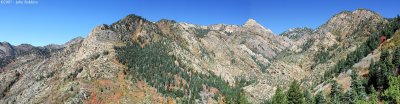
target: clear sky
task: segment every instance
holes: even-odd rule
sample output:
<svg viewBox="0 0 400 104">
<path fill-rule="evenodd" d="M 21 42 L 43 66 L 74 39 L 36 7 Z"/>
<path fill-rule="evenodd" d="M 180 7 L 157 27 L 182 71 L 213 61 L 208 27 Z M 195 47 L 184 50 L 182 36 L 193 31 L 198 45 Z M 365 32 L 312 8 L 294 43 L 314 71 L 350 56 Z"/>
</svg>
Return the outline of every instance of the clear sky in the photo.
<svg viewBox="0 0 400 104">
<path fill-rule="evenodd" d="M 316 28 L 326 22 L 329 18 L 338 13 L 345 10 L 352 11 L 358 8 L 366 8 L 377 12 L 385 17 L 393 17 L 400 13 L 400 0 L 277 0 L 273 1 L 265 0 L 29 0 L 32 2 L 21 3 L 17 4 L 17 0 L 0 0 L 0 41 L 7 41 L 14 45 L 18 45 L 22 43 L 28 43 L 37 46 L 43 46 L 49 44 L 62 44 L 77 36 L 86 37 L 89 32 L 96 26 L 102 24 L 110 24 L 124 17 L 129 14 L 137 14 L 151 21 L 157 21 L 163 18 L 175 20 L 179 22 L 185 22 L 203 25 L 218 24 L 218 23 L 242 25 L 247 19 L 252 18 L 267 28 L 270 28 L 274 33 L 278 34 L 288 29 L 298 27 L 305 27 Z M 11 3 L 6 2 L 11 1 Z"/>
</svg>

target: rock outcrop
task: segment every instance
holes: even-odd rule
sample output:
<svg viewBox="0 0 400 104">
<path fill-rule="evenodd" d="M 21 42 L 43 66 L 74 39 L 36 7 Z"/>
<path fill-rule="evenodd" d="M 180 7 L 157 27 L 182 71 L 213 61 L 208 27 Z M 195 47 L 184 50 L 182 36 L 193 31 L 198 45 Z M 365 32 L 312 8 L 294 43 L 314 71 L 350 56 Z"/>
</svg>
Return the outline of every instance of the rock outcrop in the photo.
<svg viewBox="0 0 400 104">
<path fill-rule="evenodd" d="M 271 97 L 277 86 L 285 87 L 293 80 L 302 80 L 303 87 L 315 87 L 318 83 L 323 72 L 331 67 L 346 54 L 353 51 L 358 46 L 381 24 L 388 22 L 379 15 L 371 11 L 359 9 L 353 12 L 343 12 L 336 15 L 325 24 L 314 30 L 306 28 L 298 28 L 287 31 L 280 35 L 276 35 L 270 30 L 251 19 L 242 25 L 230 25 L 220 24 L 204 26 L 164 19 L 157 22 L 151 22 L 137 15 L 130 15 L 110 25 L 101 25 L 94 28 L 86 38 L 78 37 L 62 45 L 50 45 L 43 47 L 36 47 L 26 44 L 15 46 L 5 43 L 0 43 L 0 57 L 1 61 L 0 68 L 0 103 L 94 103 L 130 103 L 134 102 L 149 103 L 166 103 L 169 99 L 164 97 L 145 81 L 131 82 L 126 75 L 127 67 L 119 63 L 116 57 L 115 47 L 124 46 L 139 43 L 142 48 L 150 44 L 164 40 L 169 40 L 162 45 L 172 50 L 167 54 L 174 58 L 174 63 L 183 70 L 192 70 L 199 73 L 214 74 L 233 85 L 239 77 L 248 80 L 256 80 L 256 82 L 244 87 L 245 94 L 252 103 L 259 103 Z M 328 52 L 330 58 L 324 62 L 315 62 L 318 52 Z"/>
</svg>

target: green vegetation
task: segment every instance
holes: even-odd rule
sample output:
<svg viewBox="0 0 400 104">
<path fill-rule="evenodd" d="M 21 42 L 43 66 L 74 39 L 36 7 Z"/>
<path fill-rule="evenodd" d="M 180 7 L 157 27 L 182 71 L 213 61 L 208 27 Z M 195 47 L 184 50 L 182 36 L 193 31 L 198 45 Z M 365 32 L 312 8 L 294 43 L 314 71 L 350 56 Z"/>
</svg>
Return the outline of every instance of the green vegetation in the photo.
<svg viewBox="0 0 400 104">
<path fill-rule="evenodd" d="M 367 96 L 365 90 L 366 92 L 365 86 L 365 82 L 364 82 L 360 79 L 358 78 L 359 74 L 358 76 L 357 72 L 352 72 L 351 77 L 352 81 L 351 79 L 351 86 L 350 84 L 351 90 L 351 97 L 354 97 L 350 100 L 354 101 L 358 99 L 362 99 L 366 97 Z M 349 96 L 348 94 L 347 96 Z"/>
<path fill-rule="evenodd" d="M 263 64 L 259 61 L 257 60 L 255 56 L 251 56 L 253 60 L 259 67 L 261 71 L 261 72 L 265 73 L 268 67 L 268 64 Z"/>
<path fill-rule="evenodd" d="M 311 100 L 312 103 L 314 101 L 311 99 L 314 99 L 311 94 L 306 91 L 307 93 L 308 94 L 303 94 L 303 90 L 300 88 L 300 84 L 296 80 L 291 83 L 290 87 L 286 93 L 278 86 L 278 87 L 275 92 L 275 94 L 271 100 L 269 101 L 265 101 L 262 103 L 267 104 L 305 104 L 311 102 L 305 100 Z"/>
<path fill-rule="evenodd" d="M 319 51 L 316 55 L 315 60 L 314 58 L 315 63 L 313 64 L 311 68 L 314 69 L 315 66 L 319 64 L 327 62 L 331 57 L 330 52 L 329 54 L 329 50 L 327 51 L 326 52 L 325 48 L 324 48 L 320 50 Z"/>
<path fill-rule="evenodd" d="M 383 50 L 381 53 L 380 60 L 377 62 L 371 64 L 369 70 L 369 75 L 368 82 L 367 86 L 372 86 L 368 89 L 370 93 L 370 101 L 375 103 L 380 100 L 383 100 L 392 104 L 400 103 L 399 101 L 400 89 L 399 91 L 400 82 L 399 78 L 400 79 L 398 75 L 396 75 L 396 70 L 397 70 L 399 66 L 396 61 L 398 61 L 399 57 L 398 52 L 396 52 L 396 51 L 400 49 L 400 47 L 397 47 L 395 52 L 393 52 L 392 53 L 388 50 Z M 375 90 L 378 90 L 379 92 L 383 92 L 382 95 L 384 96 L 376 96 L 380 94 Z M 395 63 L 397 64 L 392 64 Z"/>
<path fill-rule="evenodd" d="M 314 44 L 314 40 L 312 39 L 308 40 L 307 41 L 307 42 L 303 44 L 302 48 L 302 52 L 306 51 L 307 50 Z"/>
<path fill-rule="evenodd" d="M 168 54 L 171 51 L 166 44 L 170 42 L 166 40 L 161 40 L 163 41 L 151 43 L 142 48 L 139 43 L 129 46 L 119 47 L 115 47 L 117 53 L 117 57 L 120 62 L 130 68 L 127 70 L 128 78 L 133 81 L 143 80 L 153 87 L 157 88 L 157 91 L 161 93 L 165 96 L 182 99 L 188 103 L 194 103 L 195 99 L 199 99 L 203 97 L 209 97 L 209 96 L 200 94 L 203 90 L 203 84 L 208 88 L 214 87 L 218 89 L 220 93 L 214 96 L 219 96 L 224 97 L 226 102 L 230 103 L 241 102 L 246 102 L 242 89 L 242 87 L 251 83 L 247 81 L 242 79 L 237 79 L 235 87 L 230 86 L 227 82 L 211 72 L 204 74 L 198 73 L 194 71 L 189 68 L 184 69 L 176 65 L 174 62 L 176 59 Z M 177 77 L 183 78 L 181 80 L 177 79 Z M 218 98 L 212 97 L 216 100 Z M 188 83 L 182 83 L 186 81 Z"/>
<path fill-rule="evenodd" d="M 195 33 L 197 33 L 196 36 L 196 37 L 200 38 L 204 38 L 208 33 L 210 30 L 206 29 L 196 29 L 197 32 Z"/>
<path fill-rule="evenodd" d="M 143 47 L 138 43 L 121 47 L 116 47 L 117 57 L 120 62 L 128 67 L 127 72 L 127 77 L 132 81 L 144 81 L 161 93 L 165 96 L 180 99 L 185 103 L 197 103 L 196 99 L 201 101 L 205 97 L 210 97 L 216 100 L 222 98 L 225 103 L 245 104 L 248 103 L 242 88 L 252 83 L 238 77 L 234 86 L 230 86 L 227 82 L 211 72 L 205 73 L 198 73 L 191 68 L 186 66 L 179 66 L 173 62 L 177 61 L 181 62 L 168 53 L 172 52 L 168 45 L 171 41 L 161 40 L 160 41 L 147 44 Z M 270 104 L 323 104 L 327 103 L 342 104 L 377 104 L 378 102 L 399 103 L 400 89 L 400 79 L 396 72 L 400 66 L 400 46 L 399 48 L 382 50 L 380 60 L 372 63 L 369 69 L 369 78 L 359 78 L 356 71 L 352 72 L 350 88 L 343 92 L 341 85 L 335 81 L 329 82 L 332 84 L 331 93 L 324 95 L 323 91 L 319 91 L 316 95 L 312 95 L 309 89 L 302 89 L 299 82 L 294 80 L 287 91 L 279 87 L 271 100 L 263 102 Z M 324 79 L 327 80 L 336 76 L 340 73 L 350 70 L 352 66 L 374 50 L 381 44 L 381 37 L 383 36 L 388 40 L 400 26 L 400 17 L 393 19 L 379 31 L 370 36 L 367 41 L 363 43 L 354 51 L 348 54 L 346 58 L 340 59 L 334 67 L 324 73 Z M 330 57 L 329 48 L 327 52 L 324 48 L 324 51 L 319 51 L 315 60 L 318 63 L 323 63 L 330 59 Z M 208 88 L 216 88 L 219 92 L 212 96 L 204 93 Z M 304 52 L 310 48 L 314 42 L 311 39 L 302 46 Z M 206 30 L 197 30 L 197 37 L 203 37 L 210 31 Z M 262 64 L 258 63 L 264 73 Z M 235 64 L 235 59 L 230 61 Z"/>
<path fill-rule="evenodd" d="M 400 76 L 395 77 L 391 76 L 389 79 L 389 85 L 390 87 L 386 90 L 384 91 L 383 95 L 385 100 L 387 100 L 391 103 L 398 103 L 396 104 L 400 103 Z"/>
<path fill-rule="evenodd" d="M 286 104 L 287 103 L 287 99 L 285 94 L 279 86 L 275 92 L 275 94 L 272 99 L 272 104 Z"/>
<path fill-rule="evenodd" d="M 379 46 L 381 42 L 380 38 L 383 36 L 387 39 L 392 37 L 392 35 L 398 28 L 399 30 L 400 18 L 400 17 L 395 17 L 397 18 L 391 19 L 390 23 L 383 26 L 381 30 L 380 31 L 373 34 L 368 38 L 366 42 L 362 43 L 356 50 L 348 54 L 346 58 L 344 59 L 339 60 L 337 64 L 331 69 L 326 71 L 324 74 L 324 79 L 328 79 L 338 75 L 339 73 L 344 72 L 350 69 L 355 63 L 359 62 L 362 58 L 366 56 L 374 50 Z"/>
<path fill-rule="evenodd" d="M 330 98 L 330 102 L 334 103 L 335 104 L 339 104 L 343 99 L 343 93 L 341 92 L 342 88 L 336 81 L 333 81 L 331 91 Z"/>
<path fill-rule="evenodd" d="M 326 102 L 325 98 L 322 92 L 320 92 L 316 95 L 315 100 L 315 104 L 325 104 Z"/>
<path fill-rule="evenodd" d="M 381 53 L 380 60 L 376 60 L 372 62 L 369 68 L 369 74 L 367 78 L 360 77 L 356 71 L 352 70 L 351 73 L 351 81 L 350 88 L 343 91 L 342 86 L 335 81 L 330 79 L 336 76 L 351 69 L 354 64 L 358 62 L 378 47 L 382 42 L 381 37 L 385 37 L 387 39 L 391 38 L 394 32 L 400 28 L 400 18 L 399 16 L 393 19 L 390 19 L 390 23 L 382 27 L 379 32 L 377 32 L 370 36 L 367 41 L 363 43 L 354 51 L 348 54 L 345 59 L 340 59 L 334 67 L 324 73 L 324 80 L 331 81 L 331 90 L 328 95 L 324 95 L 323 91 L 319 91 L 315 96 L 308 96 L 307 91 L 301 92 L 309 89 L 301 89 L 295 81 L 286 92 L 286 95 L 279 87 L 271 101 L 267 101 L 264 103 L 273 104 L 282 104 L 293 103 L 300 104 L 304 103 L 309 104 L 324 104 L 328 103 L 337 104 L 378 104 L 382 102 L 386 104 L 400 104 L 400 76 L 398 76 L 400 64 L 400 46 L 394 49 L 388 49 L 382 48 Z M 329 54 L 324 51 L 319 51 L 315 60 L 318 63 L 323 62 L 328 58 Z"/>
<path fill-rule="evenodd" d="M 396 48 L 396 50 L 394 52 L 393 60 L 392 61 L 395 66 L 400 66 L 400 48 Z"/>
<path fill-rule="evenodd" d="M 297 81 L 296 79 L 295 81 L 293 81 L 288 91 L 287 92 L 287 100 L 288 104 L 303 104 L 305 103 L 304 98 L 304 96 L 301 89 L 300 90 L 300 85 Z"/>
<path fill-rule="evenodd" d="M 392 76 L 394 69 L 394 65 L 393 65 L 391 60 L 389 59 L 391 58 L 389 53 L 388 50 L 383 50 L 385 51 L 381 52 L 380 61 L 375 63 L 371 64 L 371 66 L 369 69 L 370 72 L 369 73 L 370 78 L 369 79 L 369 85 L 372 85 L 376 88 L 382 89 L 382 88 L 386 89 L 388 86 L 388 77 L 391 76 Z"/>
<path fill-rule="evenodd" d="M 315 102 L 315 98 L 314 98 L 309 90 L 305 89 L 303 93 L 305 101 L 305 104 L 314 104 Z"/>
</svg>

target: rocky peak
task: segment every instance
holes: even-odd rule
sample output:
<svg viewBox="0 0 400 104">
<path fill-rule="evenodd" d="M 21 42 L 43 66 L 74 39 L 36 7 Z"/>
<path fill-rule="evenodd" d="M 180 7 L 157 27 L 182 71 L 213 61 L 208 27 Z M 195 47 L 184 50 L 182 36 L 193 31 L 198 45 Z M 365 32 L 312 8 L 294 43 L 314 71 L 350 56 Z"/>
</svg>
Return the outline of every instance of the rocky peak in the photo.
<svg viewBox="0 0 400 104">
<path fill-rule="evenodd" d="M 146 20 L 146 19 L 136 15 L 132 14 L 131 14 L 122 19 L 117 22 L 112 24 L 112 25 L 107 26 L 107 30 L 109 30 L 109 32 L 113 32 L 119 36 L 115 37 L 125 42 L 129 42 L 129 41 L 138 39 L 140 36 L 140 40 L 144 40 L 149 41 L 150 38 L 156 34 L 161 33 L 161 32 L 157 23 Z M 162 21 L 162 23 L 167 23 L 166 19 Z"/>
<path fill-rule="evenodd" d="M 348 25 L 343 23 L 347 22 L 356 23 L 363 21 L 377 19 L 375 18 L 379 19 L 383 18 L 378 14 L 372 11 L 364 9 L 358 9 L 352 12 L 348 11 L 344 11 L 337 14 L 330 19 L 327 24 L 330 25 L 336 24 L 339 25 Z"/>
<path fill-rule="evenodd" d="M 257 32 L 263 34 L 273 34 L 271 30 L 270 29 L 266 29 L 265 27 L 258 23 L 253 19 L 248 19 L 244 25 L 243 26 L 244 28 L 249 29 L 255 32 Z"/>
<path fill-rule="evenodd" d="M 128 33 L 135 32 L 136 30 L 136 29 L 149 24 L 152 24 L 152 22 L 147 21 L 147 20 L 139 16 L 132 14 L 129 15 L 122 19 L 111 25 L 110 25 L 109 29 L 110 28 L 116 32 L 119 33 Z"/>
<path fill-rule="evenodd" d="M 129 14 L 131 15 L 128 15 L 124 18 L 116 22 L 116 24 L 127 23 L 132 22 L 147 21 L 147 20 L 140 16 L 133 14 Z"/>
<path fill-rule="evenodd" d="M 264 28 L 265 29 L 262 25 L 258 23 L 253 19 L 248 19 L 243 26 L 243 27 L 247 27 L 252 28 L 250 27 Z"/>
<path fill-rule="evenodd" d="M 333 35 L 336 36 L 340 35 L 342 37 L 348 37 L 348 36 L 353 34 L 357 28 L 363 25 L 368 24 L 377 24 L 382 23 L 385 21 L 383 17 L 376 13 L 369 10 L 363 9 L 359 9 L 352 12 L 348 11 L 344 11 L 333 16 L 325 25 L 321 26 L 322 27 L 318 29 L 318 32 L 324 33 L 329 32 Z"/>
<path fill-rule="evenodd" d="M 340 13 L 339 13 L 332 18 L 329 22 L 336 22 L 331 20 L 350 20 L 365 19 L 373 17 L 380 17 L 380 15 L 372 11 L 364 9 L 358 9 L 352 12 L 350 11 L 344 11 Z"/>
<path fill-rule="evenodd" d="M 352 12 L 352 13 L 356 15 L 363 15 L 368 16 L 379 15 L 379 14 L 373 11 L 366 9 L 358 9 Z"/>
</svg>

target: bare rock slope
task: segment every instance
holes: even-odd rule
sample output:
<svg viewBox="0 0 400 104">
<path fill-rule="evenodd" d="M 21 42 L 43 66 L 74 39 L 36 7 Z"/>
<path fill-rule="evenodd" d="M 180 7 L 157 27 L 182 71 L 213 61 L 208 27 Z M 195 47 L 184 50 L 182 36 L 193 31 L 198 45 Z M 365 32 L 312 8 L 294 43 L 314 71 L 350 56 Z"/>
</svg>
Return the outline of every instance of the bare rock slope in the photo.
<svg viewBox="0 0 400 104">
<path fill-rule="evenodd" d="M 62 45 L 54 45 L 43 47 L 35 47 L 26 44 L 15 46 L 4 43 L 0 43 L 0 57 L 1 61 L 0 68 L 0 103 L 113 103 L 129 103 L 133 102 L 150 103 L 166 103 L 172 100 L 160 93 L 145 81 L 131 82 L 127 76 L 128 67 L 118 62 L 115 47 L 138 43 L 143 47 L 161 40 L 167 40 L 172 41 L 163 45 L 173 50 L 168 54 L 174 58 L 174 63 L 183 70 L 192 70 L 197 73 L 214 74 L 226 81 L 233 87 L 239 77 L 248 80 L 255 80 L 255 82 L 243 88 L 247 99 L 254 103 L 258 103 L 271 97 L 277 86 L 286 86 L 293 80 L 303 80 L 303 85 L 310 87 L 319 84 L 319 79 L 325 70 L 331 67 L 346 54 L 352 51 L 371 34 L 378 25 L 387 22 L 382 17 L 372 11 L 360 9 L 352 12 L 343 12 L 336 15 L 325 24 L 314 30 L 305 28 L 300 28 L 287 31 L 281 35 L 277 35 L 251 18 L 242 25 L 231 25 L 219 24 L 207 26 L 201 26 L 193 24 L 176 22 L 172 20 L 161 20 L 157 22 L 151 22 L 139 16 L 130 15 L 110 25 L 100 25 L 93 29 L 86 38 L 78 37 Z M 316 61 L 318 54 L 325 51 L 330 57 L 323 61 Z"/>
</svg>

